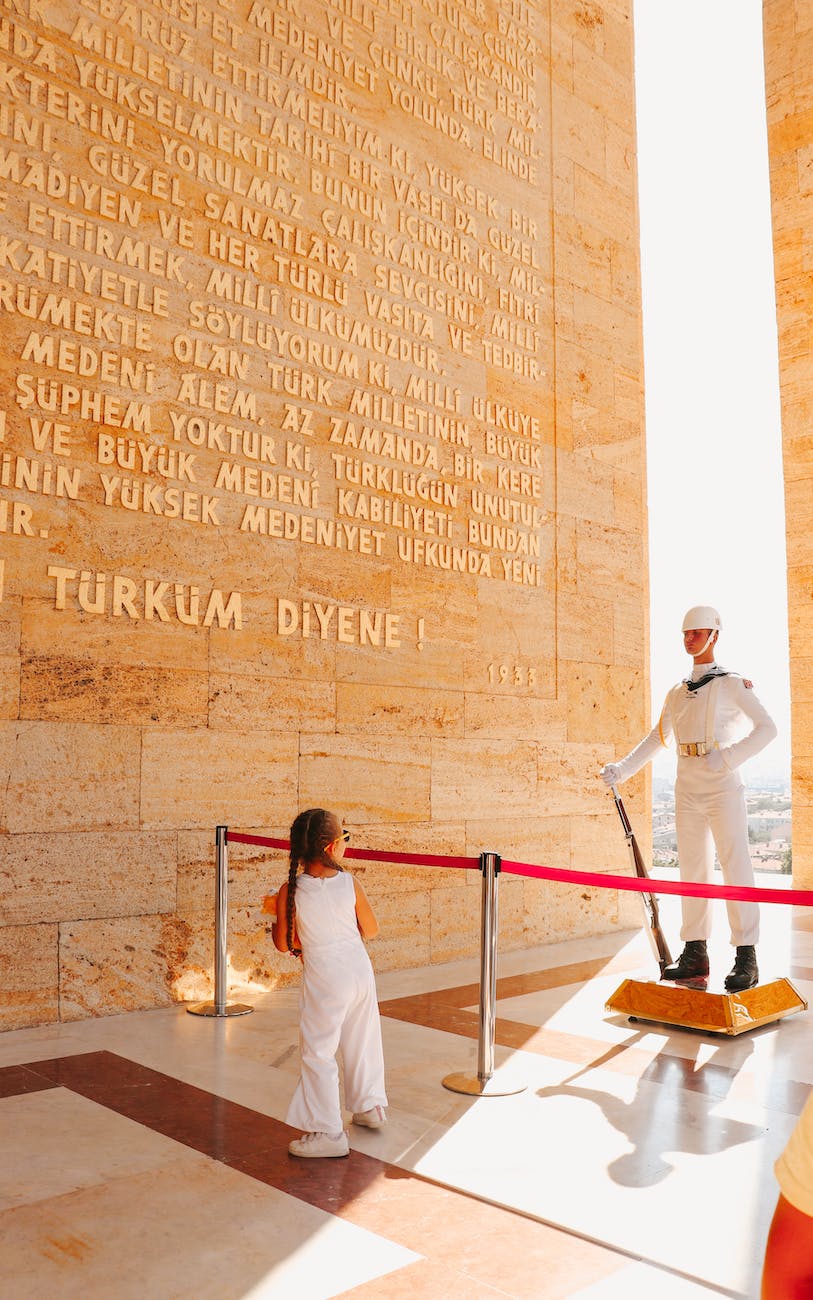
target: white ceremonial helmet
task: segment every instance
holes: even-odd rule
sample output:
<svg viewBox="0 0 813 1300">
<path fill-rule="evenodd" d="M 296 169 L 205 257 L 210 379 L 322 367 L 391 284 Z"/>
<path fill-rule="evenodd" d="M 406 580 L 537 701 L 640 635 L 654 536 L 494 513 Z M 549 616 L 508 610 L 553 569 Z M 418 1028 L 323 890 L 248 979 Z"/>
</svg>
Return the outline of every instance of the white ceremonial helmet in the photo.
<svg viewBox="0 0 813 1300">
<path fill-rule="evenodd" d="M 722 626 L 719 613 L 711 606 L 696 606 L 689 609 L 683 619 L 682 628 L 683 632 L 705 628 L 709 628 L 713 632 L 719 632 Z"/>
<path fill-rule="evenodd" d="M 700 629 L 710 629 L 709 636 L 700 651 L 693 652 L 695 656 L 703 656 L 715 640 L 717 635 L 721 629 L 721 620 L 719 614 L 712 606 L 695 606 L 688 610 L 683 620 L 682 629 L 683 633 Z"/>
</svg>

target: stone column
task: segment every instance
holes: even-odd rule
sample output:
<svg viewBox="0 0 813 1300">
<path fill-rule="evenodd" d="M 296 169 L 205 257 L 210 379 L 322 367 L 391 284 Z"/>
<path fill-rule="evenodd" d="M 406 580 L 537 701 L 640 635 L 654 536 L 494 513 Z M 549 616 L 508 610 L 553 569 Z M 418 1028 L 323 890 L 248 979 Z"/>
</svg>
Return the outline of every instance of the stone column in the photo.
<svg viewBox="0 0 813 1300">
<path fill-rule="evenodd" d="M 786 509 L 792 738 L 793 871 L 795 884 L 808 889 L 813 881 L 813 575 L 813 444 L 810 421 L 813 414 L 813 278 L 813 8 L 805 0 L 764 0 L 763 13 L 769 150 L 778 331 Z"/>
</svg>

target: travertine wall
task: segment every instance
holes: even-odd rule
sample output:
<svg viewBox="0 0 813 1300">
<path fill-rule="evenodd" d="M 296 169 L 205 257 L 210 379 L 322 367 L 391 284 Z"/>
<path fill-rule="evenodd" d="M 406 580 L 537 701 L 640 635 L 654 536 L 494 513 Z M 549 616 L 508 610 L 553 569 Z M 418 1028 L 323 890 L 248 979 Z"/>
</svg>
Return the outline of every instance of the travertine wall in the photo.
<svg viewBox="0 0 813 1300">
<path fill-rule="evenodd" d="M 214 826 L 284 835 L 296 810 L 318 802 L 339 810 L 360 846 L 454 853 L 493 849 L 513 858 L 606 870 L 625 866 L 625 844 L 596 769 L 641 734 L 646 722 L 647 592 L 631 15 L 625 0 L 277 0 L 4 0 L 0 8 L 0 848 L 0 1024 L 11 1027 L 204 997 L 212 991 Z M 373 955 L 379 970 L 442 961 L 477 951 L 480 884 L 475 874 L 380 867 L 362 871 L 383 925 Z M 500 945 L 509 948 L 638 921 L 636 899 L 503 877 Z M 266 937 L 259 898 L 285 877 L 281 858 L 237 847 L 231 851 L 230 986 L 240 992 L 297 978 Z M 644 811 L 644 779 L 631 792 L 632 810 Z"/>
<path fill-rule="evenodd" d="M 778 326 L 787 542 L 792 742 L 793 883 L 806 888 L 813 886 L 813 599 L 813 458 L 811 454 L 811 415 L 813 411 L 813 353 L 810 324 L 813 313 L 813 285 L 811 281 L 811 248 L 813 244 L 813 6 L 802 0 L 765 0 L 763 7 L 770 170 Z"/>
</svg>

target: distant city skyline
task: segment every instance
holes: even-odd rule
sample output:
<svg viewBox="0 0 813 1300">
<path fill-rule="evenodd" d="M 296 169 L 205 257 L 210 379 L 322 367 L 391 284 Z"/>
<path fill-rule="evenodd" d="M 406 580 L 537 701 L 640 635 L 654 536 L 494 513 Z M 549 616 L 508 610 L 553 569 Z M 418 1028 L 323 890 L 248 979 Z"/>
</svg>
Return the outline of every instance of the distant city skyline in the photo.
<svg viewBox="0 0 813 1300">
<path fill-rule="evenodd" d="M 760 0 L 686 0 L 679 6 L 664 6 L 661 0 L 635 0 L 636 78 L 649 507 L 652 713 L 656 719 L 668 688 L 691 667 L 682 649 L 681 620 L 686 607 L 712 603 L 722 615 L 718 662 L 750 678 L 780 730 L 776 741 L 748 765 L 749 774 L 790 772 L 790 727 L 785 536 L 777 346 Z M 656 761 L 656 775 L 673 767 L 674 754 Z"/>
</svg>

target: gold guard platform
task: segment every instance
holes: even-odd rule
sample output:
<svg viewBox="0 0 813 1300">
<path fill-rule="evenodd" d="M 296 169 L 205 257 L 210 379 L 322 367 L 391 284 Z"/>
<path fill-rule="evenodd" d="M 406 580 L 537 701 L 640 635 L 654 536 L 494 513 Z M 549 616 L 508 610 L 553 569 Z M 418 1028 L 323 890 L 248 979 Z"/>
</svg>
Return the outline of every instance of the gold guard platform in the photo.
<svg viewBox="0 0 813 1300">
<path fill-rule="evenodd" d="M 653 1021 L 673 1026 L 729 1035 L 740 1034 L 806 1009 L 808 1004 L 787 979 L 782 978 L 739 993 L 712 993 L 675 984 L 649 981 L 625 980 L 605 1004 L 606 1010 L 626 1015 L 636 1020 Z"/>
</svg>

